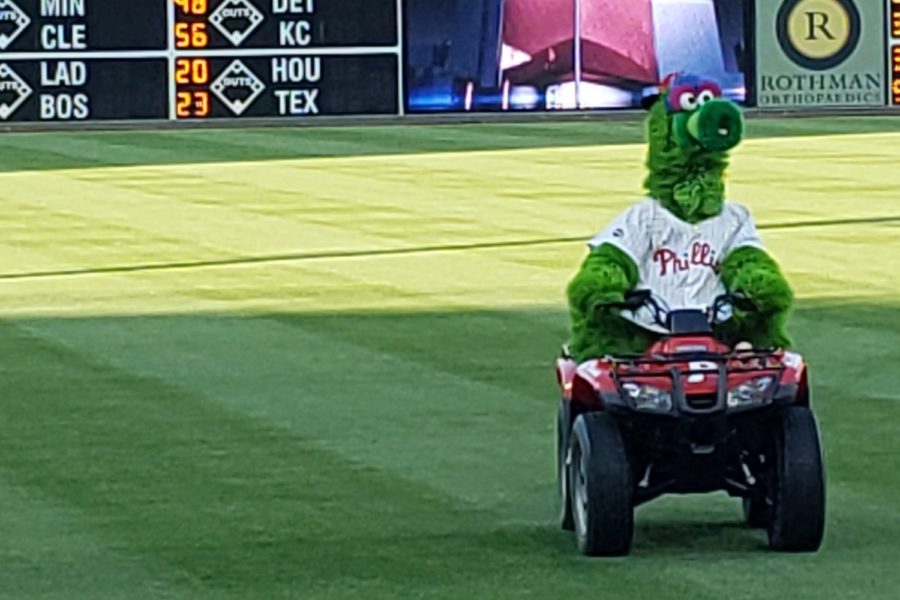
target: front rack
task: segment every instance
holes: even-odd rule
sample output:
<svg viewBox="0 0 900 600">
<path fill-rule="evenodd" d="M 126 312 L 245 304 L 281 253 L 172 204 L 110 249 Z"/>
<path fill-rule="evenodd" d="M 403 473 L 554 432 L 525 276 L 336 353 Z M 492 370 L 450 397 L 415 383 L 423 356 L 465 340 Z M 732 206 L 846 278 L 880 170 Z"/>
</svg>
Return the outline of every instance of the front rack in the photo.
<svg viewBox="0 0 900 600">
<path fill-rule="evenodd" d="M 629 398 L 622 385 L 620 377 L 667 378 L 671 381 L 673 402 L 678 412 L 699 415 L 714 413 L 725 409 L 728 395 L 727 375 L 735 373 L 758 372 L 762 374 L 770 373 L 775 376 L 766 393 L 765 404 L 771 403 L 785 367 L 780 363 L 776 366 L 770 366 L 767 361 L 773 357 L 772 351 L 745 352 L 724 354 L 705 351 L 689 352 L 658 354 L 653 356 L 639 355 L 618 355 L 606 358 L 613 364 L 611 375 L 620 397 L 624 399 Z M 717 375 L 715 401 L 707 406 L 692 406 L 684 390 L 683 378 L 698 375 Z M 665 371 L 649 372 L 639 369 L 638 365 L 647 364 L 666 365 L 674 362 L 683 363 L 705 362 L 714 364 L 709 367 L 680 368 L 676 365 L 672 365 Z M 756 361 L 760 364 L 746 366 L 738 365 L 727 366 L 729 361 Z"/>
</svg>

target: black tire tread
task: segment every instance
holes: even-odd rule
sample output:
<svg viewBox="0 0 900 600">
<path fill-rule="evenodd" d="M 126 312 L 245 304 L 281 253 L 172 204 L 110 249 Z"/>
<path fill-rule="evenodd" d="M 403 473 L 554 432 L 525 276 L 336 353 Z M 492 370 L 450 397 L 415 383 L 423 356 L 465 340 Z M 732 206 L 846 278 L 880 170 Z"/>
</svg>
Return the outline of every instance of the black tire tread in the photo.
<svg viewBox="0 0 900 600">
<path fill-rule="evenodd" d="M 785 410 L 781 417 L 777 440 L 776 464 L 777 474 L 775 485 L 773 513 L 768 528 L 769 545 L 773 550 L 793 552 L 813 552 L 819 549 L 824 536 L 826 495 L 824 463 L 816 420 L 810 409 L 802 406 L 792 406 Z"/>
<path fill-rule="evenodd" d="M 578 536 L 579 549 L 585 554 L 591 556 L 620 556 L 628 554 L 631 548 L 634 531 L 633 484 L 628 455 L 617 424 L 609 414 L 601 412 L 583 414 L 573 429 L 573 443 L 588 443 L 587 487 L 588 491 L 588 526 L 584 536 Z"/>
<path fill-rule="evenodd" d="M 559 511 L 558 518 L 561 529 L 568 531 L 574 530 L 570 492 L 564 492 L 563 483 L 566 483 L 566 490 L 571 490 L 568 470 L 565 463 L 568 450 L 570 436 L 569 433 L 570 427 L 568 405 L 564 398 L 561 402 L 558 414 L 556 435 L 557 447 L 557 484 L 559 503 Z"/>
</svg>

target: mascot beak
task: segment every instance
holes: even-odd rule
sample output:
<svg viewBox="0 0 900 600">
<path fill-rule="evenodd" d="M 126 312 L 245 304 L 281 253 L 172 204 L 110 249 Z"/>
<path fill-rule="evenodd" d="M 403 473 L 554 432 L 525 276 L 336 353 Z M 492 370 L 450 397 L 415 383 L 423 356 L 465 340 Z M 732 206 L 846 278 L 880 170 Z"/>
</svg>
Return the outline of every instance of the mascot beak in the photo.
<svg viewBox="0 0 900 600">
<path fill-rule="evenodd" d="M 737 145 L 742 139 L 744 132 L 744 123 L 743 116 L 739 107 L 731 101 L 719 98 L 707 102 L 691 114 L 687 120 L 686 127 L 687 132 L 694 141 L 705 150 L 720 152 L 729 150 Z"/>
</svg>

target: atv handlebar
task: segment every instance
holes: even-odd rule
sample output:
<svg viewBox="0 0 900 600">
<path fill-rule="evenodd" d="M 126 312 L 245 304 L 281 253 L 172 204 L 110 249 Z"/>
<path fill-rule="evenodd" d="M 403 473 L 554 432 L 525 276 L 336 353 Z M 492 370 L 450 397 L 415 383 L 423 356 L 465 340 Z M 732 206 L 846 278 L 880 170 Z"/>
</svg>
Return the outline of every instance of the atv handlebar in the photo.
<svg viewBox="0 0 900 600">
<path fill-rule="evenodd" d="M 653 296 L 650 289 L 637 289 L 625 291 L 624 301 L 609 301 L 596 303 L 593 309 L 597 312 L 605 310 L 626 310 L 634 312 L 646 306 L 652 310 L 654 321 L 663 328 L 668 329 L 668 324 L 665 317 L 666 311 Z M 752 299 L 741 289 L 719 295 L 715 298 L 712 305 L 707 311 L 711 324 L 717 324 L 717 316 L 722 307 L 728 305 L 745 312 L 753 312 L 758 309 Z"/>
<path fill-rule="evenodd" d="M 666 313 L 653 296 L 651 290 L 647 289 L 637 289 L 635 290 L 629 290 L 625 292 L 623 301 L 614 301 L 600 302 L 594 305 L 594 310 L 598 313 L 605 310 L 626 310 L 634 312 L 646 306 L 650 308 L 654 314 L 654 321 L 662 327 L 667 327 L 663 314 Z"/>
<path fill-rule="evenodd" d="M 621 309 L 634 311 L 639 309 L 646 305 L 652 304 L 656 304 L 655 298 L 653 299 L 651 291 L 646 289 L 641 289 L 637 290 L 629 290 L 625 292 L 623 301 L 604 301 L 596 303 L 593 308 L 597 311 L 612 309 L 612 310 Z"/>
</svg>

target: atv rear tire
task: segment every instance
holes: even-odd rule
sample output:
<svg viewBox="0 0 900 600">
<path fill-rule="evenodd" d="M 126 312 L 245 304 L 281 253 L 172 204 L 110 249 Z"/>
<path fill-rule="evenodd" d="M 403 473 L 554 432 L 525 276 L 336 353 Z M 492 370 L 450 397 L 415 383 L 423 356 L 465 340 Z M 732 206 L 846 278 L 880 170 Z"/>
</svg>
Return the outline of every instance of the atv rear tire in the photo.
<svg viewBox="0 0 900 600">
<path fill-rule="evenodd" d="M 570 446 L 571 458 L 570 473 L 572 509 L 575 531 L 579 549 L 583 554 L 591 556 L 620 556 L 629 553 L 634 531 L 633 481 L 628 456 L 617 423 L 608 413 L 597 412 L 580 415 L 573 425 Z"/>
<path fill-rule="evenodd" d="M 771 519 L 768 525 L 769 545 L 773 550 L 795 552 L 814 552 L 820 547 L 824 534 L 826 496 L 824 463 L 818 428 L 814 415 L 808 407 L 791 406 L 782 413 L 776 432 L 776 471 L 772 495 L 774 502 Z"/>
<path fill-rule="evenodd" d="M 769 524 L 771 511 L 765 500 L 759 499 L 743 498 L 743 516 L 748 526 L 754 528 L 765 528 Z"/>
<path fill-rule="evenodd" d="M 569 470 L 567 466 L 567 460 L 569 449 L 570 428 L 569 405 L 568 401 L 562 399 L 558 413 L 556 439 L 557 443 L 557 479 L 559 498 L 559 521 L 562 529 L 569 531 L 574 529 L 572 513 L 572 506 L 569 493 L 570 487 Z"/>
</svg>

